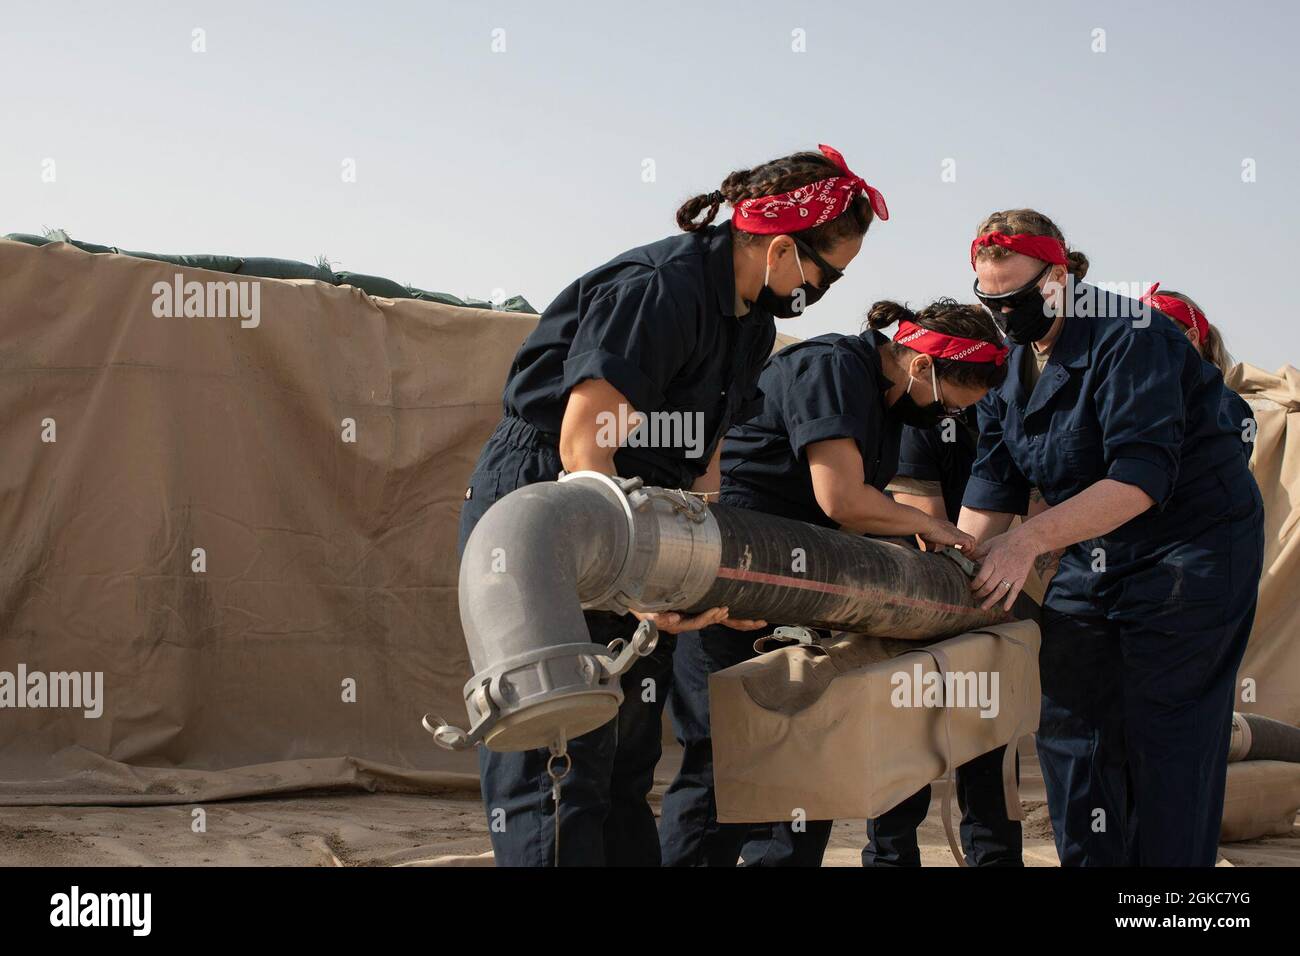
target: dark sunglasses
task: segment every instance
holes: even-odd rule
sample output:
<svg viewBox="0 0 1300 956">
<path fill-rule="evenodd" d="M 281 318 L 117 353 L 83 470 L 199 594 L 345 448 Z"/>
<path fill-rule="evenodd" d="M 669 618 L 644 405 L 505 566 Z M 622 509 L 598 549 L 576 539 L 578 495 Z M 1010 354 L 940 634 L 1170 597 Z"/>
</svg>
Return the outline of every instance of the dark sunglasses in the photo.
<svg viewBox="0 0 1300 956">
<path fill-rule="evenodd" d="M 1043 277 L 1052 267 L 1052 263 L 1046 263 L 1037 275 L 1025 285 L 1015 290 L 997 295 L 984 294 L 980 289 L 978 278 L 973 285 L 973 291 L 978 300 L 991 311 L 996 314 L 1007 308 L 1015 309 L 1021 306 L 1034 303 L 1034 296 L 1038 294 L 1037 285 Z"/>
<path fill-rule="evenodd" d="M 844 275 L 843 271 L 829 263 L 806 242 L 795 235 L 790 235 L 800 253 L 812 261 L 819 267 L 822 277 L 822 282 L 820 286 L 823 290 L 827 288 Z"/>
</svg>

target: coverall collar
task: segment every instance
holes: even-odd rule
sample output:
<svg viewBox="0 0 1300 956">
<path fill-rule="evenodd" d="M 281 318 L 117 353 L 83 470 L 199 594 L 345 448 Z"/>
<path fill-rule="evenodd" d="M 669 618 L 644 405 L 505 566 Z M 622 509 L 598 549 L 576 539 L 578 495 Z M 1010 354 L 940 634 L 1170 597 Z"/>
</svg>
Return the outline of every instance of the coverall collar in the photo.
<svg viewBox="0 0 1300 956">
<path fill-rule="evenodd" d="M 1033 347 L 1029 344 L 1015 346 L 1008 358 L 1008 373 L 1002 388 L 1004 398 L 1022 409 L 1026 416 L 1047 406 L 1069 378 L 1066 368 L 1081 368 L 1091 365 L 1092 326 L 1090 318 L 1067 314 L 1061 332 L 1043 369 L 1037 384 L 1031 394 L 1023 377 L 1025 350 Z"/>
</svg>

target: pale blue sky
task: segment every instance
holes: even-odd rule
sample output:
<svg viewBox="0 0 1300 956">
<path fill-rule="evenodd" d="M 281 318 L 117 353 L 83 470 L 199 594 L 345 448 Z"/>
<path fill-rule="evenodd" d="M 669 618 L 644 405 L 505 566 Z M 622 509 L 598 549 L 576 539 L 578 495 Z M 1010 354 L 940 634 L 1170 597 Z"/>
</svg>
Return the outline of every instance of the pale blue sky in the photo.
<svg viewBox="0 0 1300 956">
<path fill-rule="evenodd" d="M 540 308 L 572 279 L 627 247 L 670 235 L 677 204 L 693 193 L 713 189 L 729 171 L 823 141 L 841 148 L 853 168 L 885 193 L 894 218 L 874 226 L 848 277 L 804 317 L 780 327 L 796 335 L 856 330 L 866 306 L 881 296 L 919 302 L 944 294 L 970 300 L 969 240 L 979 219 L 991 209 L 1030 204 L 1051 215 L 1094 263 L 1090 280 L 1160 282 L 1198 298 L 1237 356 L 1270 369 L 1300 360 L 1292 280 L 1300 215 L 1297 53 L 1300 5 L 1288 2 L 1040 2 L 842 3 L 806 2 L 198 3 L 7 3 L 0 24 L 0 57 L 10 81 L 0 104 L 0 233 L 64 227 L 76 238 L 159 252 L 205 252 L 315 259 L 461 295 L 523 294 Z M 207 53 L 191 52 L 193 29 L 206 30 Z M 344 159 L 356 160 L 356 183 L 341 181 Z M 1241 182 L 1245 158 L 1256 161 L 1257 182 Z M 55 160 L 56 182 L 41 182 L 44 159 Z M 805 30 L 806 52 L 791 51 L 793 30 Z M 941 181 L 944 160 L 955 160 L 956 182 Z M 1093 52 L 1095 28 L 1105 29 L 1106 53 Z M 654 160 L 656 181 L 642 182 L 643 160 Z M 493 52 L 493 30 L 504 30 L 505 52 Z"/>
</svg>

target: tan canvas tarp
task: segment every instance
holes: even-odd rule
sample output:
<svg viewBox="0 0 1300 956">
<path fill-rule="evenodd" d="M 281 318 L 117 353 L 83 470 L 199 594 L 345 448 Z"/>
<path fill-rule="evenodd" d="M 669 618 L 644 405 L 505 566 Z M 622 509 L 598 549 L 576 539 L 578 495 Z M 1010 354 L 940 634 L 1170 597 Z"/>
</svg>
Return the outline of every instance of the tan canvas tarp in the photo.
<svg viewBox="0 0 1300 956">
<path fill-rule="evenodd" d="M 1289 365 L 1272 374 L 1250 365 L 1237 365 L 1227 377 L 1228 384 L 1246 398 L 1254 411 L 1258 427 L 1251 465 L 1264 500 L 1266 520 L 1266 551 L 1257 612 L 1251 638 L 1239 674 L 1236 710 L 1261 714 L 1300 726 L 1300 540 L 1294 532 L 1300 519 L 1300 371 Z"/>
<path fill-rule="evenodd" d="M 61 242 L 40 248 L 0 240 L 0 672 L 103 672 L 103 713 L 96 720 L 70 708 L 0 708 L 0 802 L 176 802 L 318 786 L 429 787 L 446 771 L 475 771 L 473 755 L 442 752 L 418 723 L 426 710 L 464 720 L 460 689 L 470 672 L 456 608 L 456 520 L 466 478 L 500 411 L 500 391 L 512 355 L 536 317 L 369 297 L 355 290 L 306 281 L 260 280 L 260 325 L 245 329 L 238 318 L 159 318 L 153 313 L 155 282 L 238 278 L 117 255 L 90 255 Z M 344 442 L 344 419 L 355 420 L 355 442 Z M 205 553 L 206 571 L 193 570 L 197 548 Z"/>
<path fill-rule="evenodd" d="M 899 656 L 871 652 L 878 644 L 870 638 L 845 637 L 829 645 L 827 654 L 800 646 L 771 652 L 715 673 L 710 678 L 710 707 L 718 817 L 722 822 L 788 821 L 797 809 L 809 820 L 856 819 L 878 816 L 946 772 L 948 755 L 955 766 L 1037 729 L 1040 695 L 1037 661 L 1040 634 L 1034 622 L 1015 622 L 965 634 L 932 645 L 941 654 L 938 661 L 925 649 L 890 648 Z M 935 707 L 916 692 L 939 673 L 939 661 L 949 673 L 997 675 L 997 685 L 985 684 L 997 708 L 976 707 L 978 693 L 946 698 L 959 706 Z M 904 687 L 912 693 L 894 697 Z"/>
<path fill-rule="evenodd" d="M 1220 841 L 1226 843 L 1291 833 L 1300 807 L 1300 764 L 1268 760 L 1233 762 L 1228 767 L 1224 809 Z"/>
</svg>

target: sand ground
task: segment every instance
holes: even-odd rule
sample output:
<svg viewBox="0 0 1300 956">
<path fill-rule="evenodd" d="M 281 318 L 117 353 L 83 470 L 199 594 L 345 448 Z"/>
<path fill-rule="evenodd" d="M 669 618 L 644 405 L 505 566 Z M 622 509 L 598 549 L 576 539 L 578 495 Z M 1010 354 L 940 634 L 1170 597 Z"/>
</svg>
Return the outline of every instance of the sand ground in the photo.
<svg viewBox="0 0 1300 956">
<path fill-rule="evenodd" d="M 131 807 L 0 807 L 0 865 L 298 865 L 302 866 L 407 865 L 492 865 L 487 827 L 470 777 L 465 788 L 427 795 L 324 793 L 212 803 L 203 807 L 205 831 L 196 833 L 195 806 Z M 1026 810 L 1025 861 L 1028 866 L 1057 866 L 1036 760 L 1023 761 L 1022 800 Z M 1287 836 L 1222 846 L 1220 865 L 1300 865 L 1300 829 L 1299 825 Z M 924 866 L 953 866 L 939 815 L 941 782 L 919 835 Z M 857 866 L 865 832 L 864 821 L 841 821 L 836 823 L 825 866 Z M 664 755 L 650 800 L 655 809 L 677 766 L 675 747 Z"/>
</svg>

